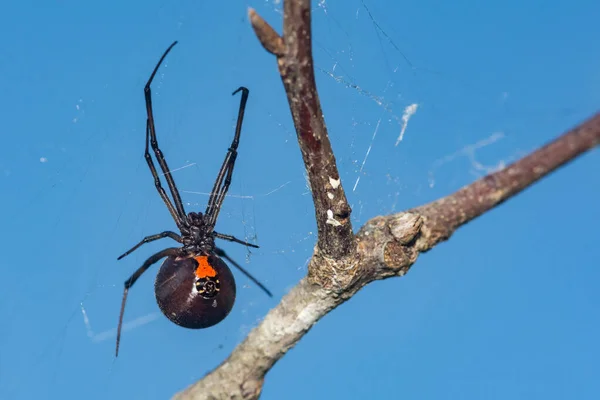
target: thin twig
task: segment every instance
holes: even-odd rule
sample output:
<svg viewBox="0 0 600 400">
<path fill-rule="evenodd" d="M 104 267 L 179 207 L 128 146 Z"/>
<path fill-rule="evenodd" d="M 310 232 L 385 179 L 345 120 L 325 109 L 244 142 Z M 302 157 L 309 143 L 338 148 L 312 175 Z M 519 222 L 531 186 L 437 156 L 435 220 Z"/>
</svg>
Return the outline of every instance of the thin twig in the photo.
<svg viewBox="0 0 600 400">
<path fill-rule="evenodd" d="M 352 256 L 354 252 L 353 233 L 350 218 L 351 210 L 341 183 L 335 157 L 329 139 L 317 91 L 313 66 L 310 0 L 293 0 L 284 2 L 284 30 L 282 39 L 253 9 L 249 10 L 250 21 L 259 40 L 266 50 L 276 55 L 280 74 L 285 88 L 299 143 L 311 188 L 314 203 L 318 234 L 318 242 L 317 247 L 322 256 L 335 259 Z M 314 269 L 315 265 L 308 265 L 312 276 L 324 278 L 328 275 Z"/>
<path fill-rule="evenodd" d="M 428 219 L 428 228 L 432 237 L 427 240 L 427 245 L 432 246 L 448 238 L 450 233 L 461 225 L 473 219 L 496 206 L 520 192 L 537 181 L 600 143 L 600 113 L 597 113 L 577 127 L 544 146 L 527 156 L 499 171 L 491 174 L 469 185 L 452 195 L 419 207 L 412 211 L 424 216 Z M 420 251 L 425 251 L 426 247 L 421 247 Z"/>
</svg>

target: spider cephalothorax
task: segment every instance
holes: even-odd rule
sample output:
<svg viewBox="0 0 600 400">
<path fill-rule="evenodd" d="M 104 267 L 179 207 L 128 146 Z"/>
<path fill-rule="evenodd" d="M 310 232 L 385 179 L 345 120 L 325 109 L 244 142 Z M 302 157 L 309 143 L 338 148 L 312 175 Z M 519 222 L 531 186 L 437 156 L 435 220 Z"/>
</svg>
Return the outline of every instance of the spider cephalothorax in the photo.
<svg viewBox="0 0 600 400">
<path fill-rule="evenodd" d="M 249 93 L 248 88 L 240 87 L 233 94 L 241 93 L 241 98 L 234 138 L 216 179 L 204 214 L 197 212 L 186 213 L 179 193 L 164 157 L 158 146 L 154 121 L 150 86 L 158 69 L 166 56 L 177 42 L 174 42 L 163 54 L 153 71 L 144 89 L 147 115 L 145 158 L 154 179 L 156 188 L 174 220 L 180 232 L 166 231 L 146 237 L 117 259 L 121 259 L 146 243 L 168 237 L 180 243 L 182 247 L 173 247 L 162 250 L 148 258 L 124 283 L 124 291 L 117 331 L 116 354 L 118 354 L 124 312 L 128 291 L 146 270 L 161 259 L 166 258 L 160 268 L 155 281 L 155 294 L 159 307 L 165 316 L 180 326 L 194 329 L 205 328 L 216 324 L 225 318 L 233 307 L 236 295 L 235 281 L 230 269 L 222 259 L 226 259 L 256 284 L 270 296 L 270 292 L 258 281 L 243 268 L 228 256 L 225 251 L 216 246 L 214 239 L 218 238 L 256 248 L 260 246 L 240 240 L 233 236 L 219 233 L 214 230 L 218 215 L 230 185 L 238 147 L 245 108 Z M 170 190 L 171 198 L 166 194 L 150 152 L 151 147 Z"/>
<path fill-rule="evenodd" d="M 181 234 L 183 249 L 186 253 L 193 254 L 197 254 L 201 253 L 208 254 L 215 246 L 215 244 L 213 235 L 214 231 L 212 227 L 206 223 L 202 213 L 190 212 L 186 218 L 186 226 L 181 228 Z"/>
</svg>

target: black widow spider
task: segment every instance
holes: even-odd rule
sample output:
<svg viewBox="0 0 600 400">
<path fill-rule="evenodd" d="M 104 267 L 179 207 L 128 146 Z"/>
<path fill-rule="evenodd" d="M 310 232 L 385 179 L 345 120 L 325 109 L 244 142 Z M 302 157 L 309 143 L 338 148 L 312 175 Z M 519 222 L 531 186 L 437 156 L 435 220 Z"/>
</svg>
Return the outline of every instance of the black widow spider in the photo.
<svg viewBox="0 0 600 400">
<path fill-rule="evenodd" d="M 232 309 L 236 295 L 236 287 L 234 278 L 228 266 L 221 258 L 225 258 L 270 296 L 271 292 L 248 272 L 226 254 L 224 250 L 216 247 L 214 239 L 218 238 L 256 248 L 260 247 L 238 239 L 234 236 L 218 233 L 214 229 L 219 212 L 230 185 L 238 147 L 245 108 L 249 93 L 248 88 L 240 87 L 232 95 L 242 92 L 234 138 L 229 148 L 222 166 L 218 174 L 204 214 L 193 212 L 186 214 L 179 193 L 156 138 L 150 86 L 158 69 L 169 52 L 177 44 L 176 40 L 166 50 L 155 67 L 144 89 L 147 114 L 146 133 L 145 158 L 152 174 L 156 188 L 179 229 L 180 234 L 171 231 L 167 231 L 146 237 L 118 258 L 118 261 L 145 244 L 159 239 L 168 237 L 182 244 L 182 247 L 173 247 L 162 250 L 151 256 L 125 281 L 116 339 L 116 357 L 118 355 L 123 318 L 128 291 L 145 271 L 152 265 L 166 257 L 158 272 L 155 282 L 155 296 L 160 309 L 167 318 L 176 324 L 186 328 L 197 329 L 210 327 L 222 321 Z M 149 151 L 149 144 L 152 149 L 165 177 L 173 199 L 173 204 L 161 184 L 157 171 Z"/>
</svg>

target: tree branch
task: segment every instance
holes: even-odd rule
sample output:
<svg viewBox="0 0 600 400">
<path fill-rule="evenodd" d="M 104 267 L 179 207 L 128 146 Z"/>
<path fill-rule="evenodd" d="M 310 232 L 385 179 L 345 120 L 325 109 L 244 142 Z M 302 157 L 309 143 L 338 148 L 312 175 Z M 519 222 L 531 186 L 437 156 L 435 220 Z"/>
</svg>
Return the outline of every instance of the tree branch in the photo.
<svg viewBox="0 0 600 400">
<path fill-rule="evenodd" d="M 577 127 L 525 157 L 502 170 L 491 174 L 463 188 L 452 195 L 419 207 L 411 211 L 420 214 L 428 219 L 429 238 L 427 242 L 428 247 L 420 247 L 420 251 L 425 251 L 441 241 L 448 239 L 452 232 L 459 227 L 510 198 L 558 168 L 564 165 L 586 151 L 600 144 L 600 111 Z"/>
<path fill-rule="evenodd" d="M 316 92 L 310 49 L 310 2 L 306 0 L 286 0 L 284 18 L 284 39 L 280 38 L 271 27 L 250 9 L 250 19 L 260 41 L 268 52 L 276 55 L 298 135 L 298 139 L 313 191 L 319 235 L 319 241 L 309 265 L 309 274 L 299 282 L 246 338 L 221 365 L 184 391 L 176 395 L 176 399 L 257 399 L 261 393 L 265 375 L 281 357 L 299 341 L 318 320 L 350 298 L 369 282 L 394 276 L 403 276 L 415 262 L 419 254 L 429 250 L 452 235 L 456 229 L 517 194 L 551 172 L 600 143 L 600 113 L 547 145 L 498 172 L 489 175 L 448 196 L 406 212 L 372 218 L 353 236 L 349 219 L 350 211 L 341 185 Z M 334 209 L 332 218 L 341 224 L 328 224 L 321 212 Z"/>
<path fill-rule="evenodd" d="M 415 262 L 420 252 L 424 252 L 450 237 L 456 229 L 508 199 L 559 167 L 600 143 L 600 112 L 593 117 L 556 140 L 504 169 L 481 179 L 448 196 L 406 212 L 373 218 L 362 227 L 355 238 L 357 253 L 355 259 L 344 264 L 348 276 L 338 278 L 349 283 L 342 290 L 329 290 L 310 282 L 308 278 L 302 279 L 246 338 L 221 365 L 175 398 L 180 399 L 256 399 L 260 394 L 266 373 L 284 354 L 298 342 L 319 319 L 350 298 L 361 288 L 370 282 L 394 276 L 403 276 Z M 332 261 L 314 256 L 312 262 L 318 263 L 325 269 L 331 266 Z"/>
<path fill-rule="evenodd" d="M 284 34 L 282 39 L 253 9 L 249 10 L 250 21 L 258 38 L 267 51 L 276 55 L 280 74 L 284 85 L 309 181 L 315 207 L 315 213 L 318 231 L 318 239 L 317 248 L 324 257 L 337 258 L 351 256 L 354 251 L 352 226 L 350 219 L 351 210 L 345 195 L 328 135 L 316 87 L 313 64 L 312 51 L 310 0 L 297 0 L 284 2 Z M 323 276 L 322 271 L 313 270 L 318 266 L 309 266 L 315 276 Z"/>
</svg>

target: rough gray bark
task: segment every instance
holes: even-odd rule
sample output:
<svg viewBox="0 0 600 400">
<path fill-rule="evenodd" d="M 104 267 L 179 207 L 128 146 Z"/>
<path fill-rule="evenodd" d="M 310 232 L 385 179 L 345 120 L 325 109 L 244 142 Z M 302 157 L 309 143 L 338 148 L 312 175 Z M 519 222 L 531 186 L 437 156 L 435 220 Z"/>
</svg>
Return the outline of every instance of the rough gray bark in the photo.
<svg viewBox="0 0 600 400">
<path fill-rule="evenodd" d="M 448 196 L 405 212 L 372 218 L 354 235 L 350 222 L 350 210 L 342 186 L 320 106 L 314 76 L 311 47 L 310 0 L 286 0 L 284 6 L 284 33 L 282 38 L 253 10 L 249 11 L 250 21 L 263 47 L 277 57 L 278 66 L 287 95 L 299 142 L 312 190 L 319 236 L 308 270 L 308 275 L 299 282 L 246 338 L 222 364 L 184 391 L 176 395 L 175 399 L 257 399 L 260 395 L 266 374 L 281 357 L 300 340 L 318 320 L 350 298 L 364 286 L 375 280 L 404 275 L 414 263 L 421 252 L 426 252 L 452 235 L 456 229 L 500 204 L 558 168 L 600 143 L 600 113 L 543 147 L 498 172 L 489 175 Z"/>
</svg>

